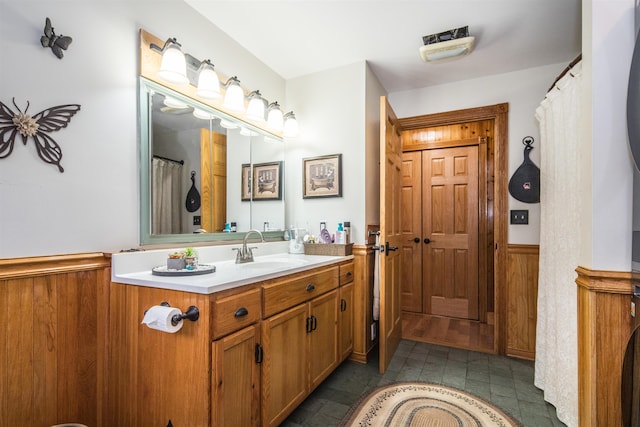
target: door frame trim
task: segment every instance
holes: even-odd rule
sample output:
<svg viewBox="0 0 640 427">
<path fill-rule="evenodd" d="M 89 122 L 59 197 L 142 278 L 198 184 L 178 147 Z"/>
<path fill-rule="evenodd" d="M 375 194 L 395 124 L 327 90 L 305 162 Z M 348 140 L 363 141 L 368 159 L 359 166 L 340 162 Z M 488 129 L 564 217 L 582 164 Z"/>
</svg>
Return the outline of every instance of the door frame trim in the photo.
<svg viewBox="0 0 640 427">
<path fill-rule="evenodd" d="M 494 206 L 493 215 L 487 215 L 487 221 L 493 221 L 494 231 L 493 247 L 494 251 L 494 351 L 499 354 L 505 354 L 506 348 L 506 301 L 507 267 L 508 223 L 508 112 L 508 102 L 486 106 L 403 118 L 399 118 L 400 130 L 418 129 L 428 127 L 451 125 L 456 123 L 486 120 L 494 120 L 494 149 L 493 153 L 494 169 Z"/>
</svg>

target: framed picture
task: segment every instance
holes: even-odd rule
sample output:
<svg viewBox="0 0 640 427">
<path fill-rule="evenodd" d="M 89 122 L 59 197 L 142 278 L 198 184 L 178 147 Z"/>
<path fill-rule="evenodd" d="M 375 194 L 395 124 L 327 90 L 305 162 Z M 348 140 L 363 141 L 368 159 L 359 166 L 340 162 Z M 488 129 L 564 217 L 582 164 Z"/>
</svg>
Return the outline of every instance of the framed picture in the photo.
<svg viewBox="0 0 640 427">
<path fill-rule="evenodd" d="M 282 161 L 270 163 L 254 164 L 253 169 L 253 201 L 264 200 L 282 200 Z"/>
<path fill-rule="evenodd" d="M 251 182 L 251 168 L 250 164 L 242 164 L 241 171 L 242 169 L 241 188 L 241 201 L 251 201 L 251 191 L 252 187 Z"/>
<path fill-rule="evenodd" d="M 330 155 L 303 159 L 303 198 L 336 197 L 342 197 L 341 157 L 341 154 Z"/>
</svg>

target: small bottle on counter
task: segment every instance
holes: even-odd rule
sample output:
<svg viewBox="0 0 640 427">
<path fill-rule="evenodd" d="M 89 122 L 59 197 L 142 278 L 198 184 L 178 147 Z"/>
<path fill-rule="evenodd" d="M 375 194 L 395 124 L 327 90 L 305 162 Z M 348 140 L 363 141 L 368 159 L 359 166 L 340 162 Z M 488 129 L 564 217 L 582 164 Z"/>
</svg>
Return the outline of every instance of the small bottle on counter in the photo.
<svg viewBox="0 0 640 427">
<path fill-rule="evenodd" d="M 230 231 L 232 232 L 236 232 L 237 230 L 237 226 L 236 222 L 231 222 L 230 225 Z"/>
<path fill-rule="evenodd" d="M 345 221 L 344 224 L 344 243 L 347 244 L 351 243 L 351 239 L 350 234 L 351 234 L 350 229 L 350 221 Z"/>
</svg>

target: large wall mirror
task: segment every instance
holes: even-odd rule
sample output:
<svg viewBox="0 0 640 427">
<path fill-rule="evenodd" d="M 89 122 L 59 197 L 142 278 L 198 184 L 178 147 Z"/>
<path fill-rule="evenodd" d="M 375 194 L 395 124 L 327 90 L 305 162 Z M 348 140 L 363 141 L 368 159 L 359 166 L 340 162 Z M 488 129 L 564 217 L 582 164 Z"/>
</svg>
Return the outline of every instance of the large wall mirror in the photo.
<svg viewBox="0 0 640 427">
<path fill-rule="evenodd" d="M 242 233 L 252 229 L 266 231 L 265 237 L 281 238 L 285 226 L 284 185 L 284 146 L 282 140 L 259 129 L 179 93 L 141 77 L 139 97 L 140 107 L 141 235 L 141 244 L 166 243 L 181 243 L 236 240 L 242 238 Z"/>
</svg>

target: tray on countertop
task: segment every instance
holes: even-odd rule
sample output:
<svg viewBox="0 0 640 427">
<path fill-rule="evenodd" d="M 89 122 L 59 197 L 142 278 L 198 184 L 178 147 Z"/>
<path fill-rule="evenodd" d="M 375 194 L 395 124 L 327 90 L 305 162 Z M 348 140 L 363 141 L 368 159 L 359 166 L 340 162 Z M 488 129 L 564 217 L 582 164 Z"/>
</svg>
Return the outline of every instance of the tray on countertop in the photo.
<svg viewBox="0 0 640 427">
<path fill-rule="evenodd" d="M 178 270 L 172 269 L 168 269 L 167 266 L 160 266 L 152 268 L 152 274 L 162 276 L 188 276 L 197 275 L 208 274 L 212 273 L 216 271 L 216 265 L 199 264 L 197 268 L 192 270 L 184 269 Z"/>
</svg>

